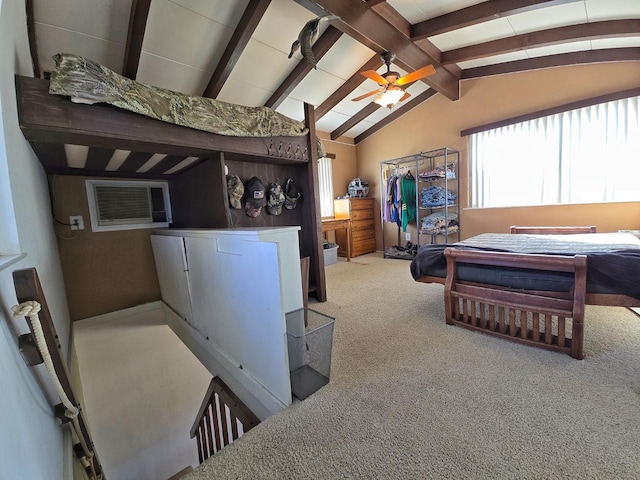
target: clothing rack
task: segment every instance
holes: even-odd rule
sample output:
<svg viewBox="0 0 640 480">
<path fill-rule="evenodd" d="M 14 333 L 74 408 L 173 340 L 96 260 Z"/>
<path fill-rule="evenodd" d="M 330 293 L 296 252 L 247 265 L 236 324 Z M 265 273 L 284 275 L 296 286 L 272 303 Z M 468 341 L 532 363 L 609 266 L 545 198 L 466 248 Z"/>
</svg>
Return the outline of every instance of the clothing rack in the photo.
<svg viewBox="0 0 640 480">
<path fill-rule="evenodd" d="M 446 201 L 442 209 L 447 227 L 445 235 L 438 233 L 434 234 L 422 232 L 420 222 L 421 203 L 418 188 L 420 182 L 429 182 L 433 180 L 423 180 L 420 176 L 422 167 L 431 170 L 437 165 L 444 166 L 445 172 L 450 163 L 459 168 L 459 151 L 446 147 L 429 151 L 423 151 L 413 154 L 380 162 L 380 178 L 381 192 L 384 188 L 384 192 L 380 196 L 380 218 L 381 222 L 383 254 L 384 258 L 394 258 L 413 259 L 421 245 L 421 236 L 431 236 L 431 242 L 434 242 L 435 236 L 443 235 L 444 241 L 449 241 L 449 235 L 456 235 L 449 232 L 448 219 L 449 211 L 456 208 L 456 219 L 459 214 L 459 207 Z M 407 220 L 401 216 L 402 211 L 399 218 L 397 209 L 392 209 L 391 216 L 398 225 L 397 244 L 392 247 L 386 245 L 385 234 L 385 224 L 390 223 L 389 218 L 385 219 L 385 208 L 387 204 L 390 186 L 386 180 L 395 175 L 405 175 L 410 172 L 415 181 L 415 220 L 416 234 L 415 243 L 411 243 L 411 237 L 408 233 L 405 247 L 401 235 L 406 230 Z M 459 176 L 455 175 L 454 190 L 458 195 L 460 191 Z M 447 181 L 450 177 L 446 175 L 443 179 L 443 189 L 448 192 Z M 457 238 L 459 241 L 459 227 L 456 225 Z M 433 213 L 433 208 L 442 208 L 439 206 L 430 208 Z M 401 200 L 401 204 L 405 205 L 407 203 Z M 412 219 L 410 223 L 415 223 Z"/>
<path fill-rule="evenodd" d="M 385 240 L 384 227 L 387 222 L 384 217 L 385 205 L 387 194 L 386 189 L 389 176 L 402 176 L 413 171 L 412 175 L 417 176 L 420 168 L 426 161 L 429 158 L 426 152 L 419 152 L 419 153 L 380 162 L 380 181 L 381 189 L 386 190 L 380 196 L 380 215 L 382 235 L 382 249 L 384 258 L 397 258 L 412 259 L 413 255 L 398 250 L 397 252 L 388 252 Z M 401 237 L 402 231 L 401 225 L 397 226 L 397 246 L 401 246 L 403 242 Z M 419 209 L 419 200 L 416 192 L 415 200 L 416 216 Z"/>
</svg>

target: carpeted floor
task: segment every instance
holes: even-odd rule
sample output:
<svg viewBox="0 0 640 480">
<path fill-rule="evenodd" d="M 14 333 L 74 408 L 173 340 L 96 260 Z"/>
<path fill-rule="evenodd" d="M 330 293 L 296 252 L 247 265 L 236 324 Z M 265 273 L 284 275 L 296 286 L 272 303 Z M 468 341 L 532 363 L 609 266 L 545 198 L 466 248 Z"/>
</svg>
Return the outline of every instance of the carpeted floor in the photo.
<svg viewBox="0 0 640 480">
<path fill-rule="evenodd" d="M 408 260 L 384 259 L 378 252 L 326 267 L 328 301 L 309 306 L 336 318 L 330 383 L 303 401 L 271 417 L 188 475 L 184 479 L 469 479 L 640 479 L 640 317 L 625 307 L 586 307 L 584 361 L 445 325 L 441 285 L 418 284 L 410 277 Z"/>
</svg>

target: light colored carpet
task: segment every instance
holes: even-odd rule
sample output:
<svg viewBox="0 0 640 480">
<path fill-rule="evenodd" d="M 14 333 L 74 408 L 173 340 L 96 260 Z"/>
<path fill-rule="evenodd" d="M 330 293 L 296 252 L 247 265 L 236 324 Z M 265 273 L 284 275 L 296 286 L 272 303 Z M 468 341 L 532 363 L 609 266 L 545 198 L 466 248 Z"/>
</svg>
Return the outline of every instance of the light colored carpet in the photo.
<svg viewBox="0 0 640 480">
<path fill-rule="evenodd" d="M 309 306 L 336 318 L 330 383 L 303 401 L 271 417 L 204 463 L 184 479 L 414 479 L 431 478 L 550 479 L 640 479 L 640 318 L 628 309 L 616 307 L 586 307 L 584 361 L 445 325 L 442 286 L 415 283 L 410 275 L 408 260 L 384 259 L 378 252 L 326 267 L 328 301 Z"/>
</svg>

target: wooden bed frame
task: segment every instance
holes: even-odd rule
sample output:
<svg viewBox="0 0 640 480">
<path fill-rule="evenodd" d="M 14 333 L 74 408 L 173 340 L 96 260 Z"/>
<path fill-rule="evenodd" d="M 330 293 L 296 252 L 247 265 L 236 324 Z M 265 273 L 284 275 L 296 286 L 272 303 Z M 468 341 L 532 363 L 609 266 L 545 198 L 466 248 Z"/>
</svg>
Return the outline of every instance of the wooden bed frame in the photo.
<svg viewBox="0 0 640 480">
<path fill-rule="evenodd" d="M 423 283 L 444 283 L 445 316 L 447 324 L 459 326 L 516 342 L 568 354 L 575 359 L 583 359 L 583 344 L 585 305 L 598 305 L 631 307 L 640 305 L 639 299 L 623 295 L 586 293 L 587 259 L 585 255 L 568 256 L 512 253 L 462 249 L 448 247 L 443 251 L 447 261 L 447 277 L 423 276 L 416 280 Z M 574 277 L 573 288 L 568 292 L 517 290 L 497 285 L 467 282 L 457 278 L 457 263 L 476 264 L 571 273 Z M 595 233 L 595 227 L 512 227 L 511 233 L 584 233 Z"/>
</svg>

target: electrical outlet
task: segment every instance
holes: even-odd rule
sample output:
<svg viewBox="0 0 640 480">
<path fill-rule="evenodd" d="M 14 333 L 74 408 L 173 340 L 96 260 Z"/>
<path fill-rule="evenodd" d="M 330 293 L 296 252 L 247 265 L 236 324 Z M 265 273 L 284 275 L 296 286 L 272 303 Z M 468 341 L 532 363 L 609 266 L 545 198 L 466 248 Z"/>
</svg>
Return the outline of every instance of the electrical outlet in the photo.
<svg viewBox="0 0 640 480">
<path fill-rule="evenodd" d="M 406 241 L 410 241 L 411 240 L 411 236 L 410 233 L 405 233 L 405 239 Z"/>
<path fill-rule="evenodd" d="M 71 230 L 84 230 L 84 225 L 83 216 L 70 216 L 69 218 L 69 222 Z"/>
</svg>

